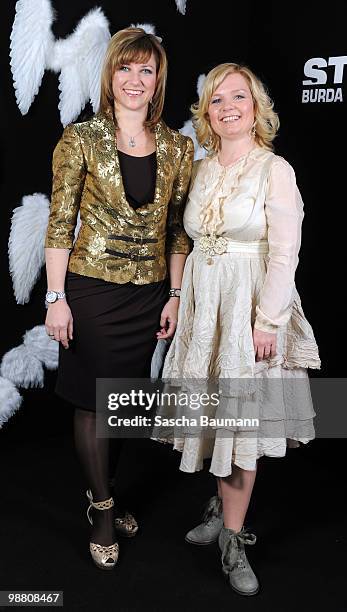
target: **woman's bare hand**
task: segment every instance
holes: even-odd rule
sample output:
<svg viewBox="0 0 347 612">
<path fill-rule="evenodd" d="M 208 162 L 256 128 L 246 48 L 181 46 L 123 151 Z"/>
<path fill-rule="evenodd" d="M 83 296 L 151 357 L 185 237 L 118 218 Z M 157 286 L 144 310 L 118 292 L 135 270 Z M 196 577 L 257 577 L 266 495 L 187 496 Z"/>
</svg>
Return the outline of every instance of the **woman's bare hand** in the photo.
<svg viewBox="0 0 347 612">
<path fill-rule="evenodd" d="M 51 338 L 61 342 L 65 349 L 69 348 L 69 340 L 73 340 L 73 320 L 70 308 L 65 300 L 58 299 L 57 301 L 49 305 L 45 323 L 46 332 Z"/>
<path fill-rule="evenodd" d="M 253 330 L 253 341 L 255 353 L 255 357 L 256 361 L 260 361 L 264 359 L 272 358 L 276 355 L 276 351 L 277 333 L 270 333 L 259 330 L 255 328 Z"/>
<path fill-rule="evenodd" d="M 175 297 L 171 297 L 168 301 L 164 307 L 161 314 L 160 325 L 161 328 L 159 332 L 157 332 L 157 339 L 165 339 L 172 338 L 175 332 L 178 318 L 179 298 Z"/>
</svg>

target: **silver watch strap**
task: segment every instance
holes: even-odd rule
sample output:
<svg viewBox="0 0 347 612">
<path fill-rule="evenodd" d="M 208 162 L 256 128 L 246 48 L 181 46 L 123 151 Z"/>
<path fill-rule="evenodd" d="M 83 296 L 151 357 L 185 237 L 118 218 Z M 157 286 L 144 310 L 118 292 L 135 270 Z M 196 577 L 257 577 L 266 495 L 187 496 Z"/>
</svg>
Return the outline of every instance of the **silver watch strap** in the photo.
<svg viewBox="0 0 347 612">
<path fill-rule="evenodd" d="M 181 291 L 181 289 L 179 288 L 171 288 L 169 291 L 169 297 L 180 297 Z"/>
</svg>

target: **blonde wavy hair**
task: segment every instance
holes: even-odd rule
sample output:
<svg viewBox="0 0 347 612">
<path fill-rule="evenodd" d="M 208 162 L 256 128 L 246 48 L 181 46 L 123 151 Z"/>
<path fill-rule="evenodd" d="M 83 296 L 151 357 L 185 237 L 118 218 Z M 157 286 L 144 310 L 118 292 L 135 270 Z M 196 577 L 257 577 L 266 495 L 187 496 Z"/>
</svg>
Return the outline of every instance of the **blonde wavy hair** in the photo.
<svg viewBox="0 0 347 612">
<path fill-rule="evenodd" d="M 152 101 L 149 106 L 148 115 L 144 125 L 152 130 L 160 119 L 164 104 L 165 93 L 167 74 L 167 59 L 165 51 L 156 36 L 146 33 L 142 28 L 130 27 L 118 32 L 111 38 L 105 56 L 101 77 L 100 111 L 104 112 L 114 107 L 114 98 L 112 86 L 112 81 L 115 70 L 119 69 L 123 64 L 138 63 L 146 63 L 153 53 L 155 58 L 157 71 L 156 76 L 156 86 Z"/>
<path fill-rule="evenodd" d="M 259 146 L 269 150 L 273 150 L 272 142 L 276 135 L 279 128 L 279 119 L 277 114 L 273 109 L 273 103 L 268 94 L 264 85 L 260 80 L 248 67 L 233 63 L 223 63 L 212 69 L 208 74 L 204 82 L 201 96 L 199 101 L 191 106 L 191 110 L 193 114 L 192 122 L 196 131 L 198 143 L 210 153 L 218 152 L 220 148 L 220 138 L 214 131 L 211 126 L 208 111 L 209 105 L 214 92 L 222 82 L 229 74 L 238 73 L 242 75 L 246 80 L 249 86 L 253 100 L 255 121 L 254 125 L 255 129 L 254 139 Z"/>
</svg>

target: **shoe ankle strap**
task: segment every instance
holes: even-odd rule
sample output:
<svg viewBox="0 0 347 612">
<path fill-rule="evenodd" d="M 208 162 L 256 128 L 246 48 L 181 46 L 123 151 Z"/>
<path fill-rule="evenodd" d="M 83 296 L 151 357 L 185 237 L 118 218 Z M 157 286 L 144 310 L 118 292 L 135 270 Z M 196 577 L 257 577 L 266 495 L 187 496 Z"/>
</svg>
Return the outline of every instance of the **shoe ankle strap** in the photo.
<svg viewBox="0 0 347 612">
<path fill-rule="evenodd" d="M 114 506 L 114 501 L 112 497 L 108 498 L 99 502 L 95 502 L 91 501 L 91 506 L 99 510 L 106 510 Z"/>
<path fill-rule="evenodd" d="M 108 499 L 97 502 L 94 502 L 93 499 L 92 493 L 90 489 L 86 490 L 86 495 L 91 505 L 92 506 L 96 508 L 101 510 L 105 510 L 110 508 L 114 506 L 114 501 L 113 497 L 108 498 Z"/>
<path fill-rule="evenodd" d="M 113 507 L 114 505 L 114 501 L 113 497 L 97 502 L 94 502 L 93 499 L 92 494 L 90 490 L 87 490 L 86 494 L 90 503 L 90 504 L 87 510 L 87 516 L 90 523 L 93 524 L 92 519 L 90 515 L 90 511 L 92 507 L 99 510 L 107 510 Z"/>
</svg>

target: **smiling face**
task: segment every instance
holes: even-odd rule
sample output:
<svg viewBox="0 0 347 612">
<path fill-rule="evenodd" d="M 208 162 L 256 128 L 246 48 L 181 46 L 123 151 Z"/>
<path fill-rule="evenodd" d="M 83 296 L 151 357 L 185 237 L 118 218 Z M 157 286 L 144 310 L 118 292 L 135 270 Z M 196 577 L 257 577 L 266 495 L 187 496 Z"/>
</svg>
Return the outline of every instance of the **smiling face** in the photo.
<svg viewBox="0 0 347 612">
<path fill-rule="evenodd" d="M 147 106 L 155 92 L 157 71 L 155 58 L 153 52 L 147 62 L 141 63 L 137 63 L 133 62 L 128 64 L 123 64 L 113 73 L 112 86 L 114 97 L 116 104 L 129 110 L 140 110 Z"/>
<path fill-rule="evenodd" d="M 254 104 L 250 88 L 246 79 L 242 74 L 236 72 L 228 75 L 213 92 L 208 109 L 208 113 L 212 129 L 220 136 L 222 140 L 249 138 L 254 122 Z"/>
</svg>

